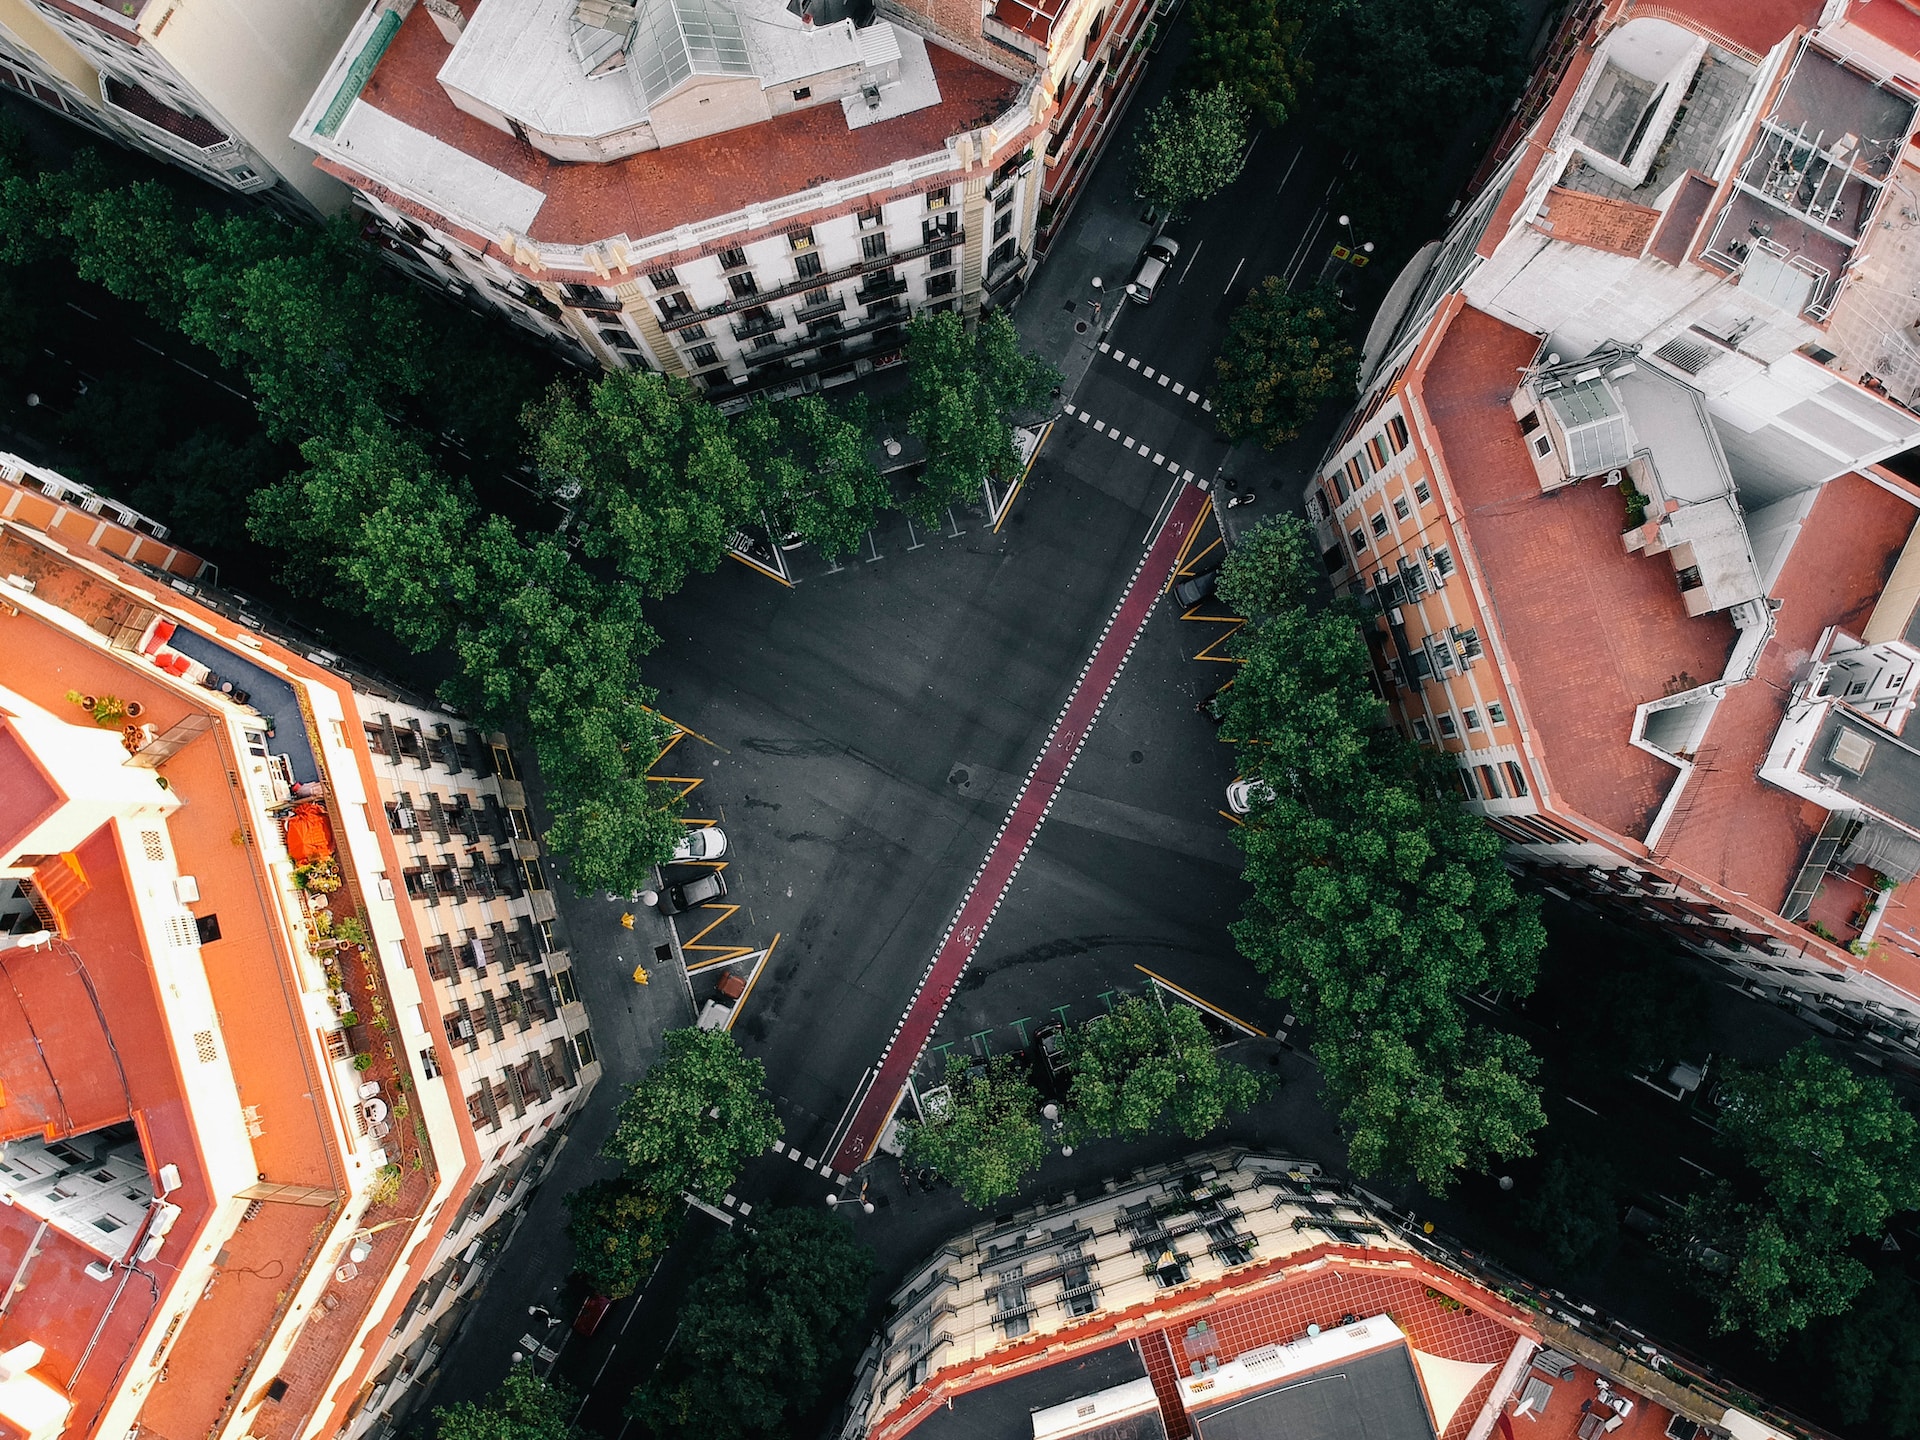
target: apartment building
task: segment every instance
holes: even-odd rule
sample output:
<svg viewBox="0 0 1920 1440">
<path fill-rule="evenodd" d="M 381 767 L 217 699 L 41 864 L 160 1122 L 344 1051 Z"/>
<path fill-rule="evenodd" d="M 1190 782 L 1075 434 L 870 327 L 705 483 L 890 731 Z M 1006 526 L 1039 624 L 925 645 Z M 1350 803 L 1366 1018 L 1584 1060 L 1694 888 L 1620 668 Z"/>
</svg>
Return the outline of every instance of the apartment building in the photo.
<svg viewBox="0 0 1920 1440">
<path fill-rule="evenodd" d="M 1422 1233 L 1401 1227 L 1307 1161 L 1227 1149 L 1136 1172 L 1129 1180 L 974 1226 L 931 1257 L 892 1296 L 887 1321 L 866 1354 L 840 1430 L 842 1440 L 932 1440 L 987 1435 L 1038 1439 L 1225 1440 L 1281 1434 L 1305 1440 L 1484 1440 L 1523 1432 L 1540 1440 L 1758 1440 L 1783 1433 L 1750 1397 L 1733 1395 L 1701 1368 L 1623 1337 L 1592 1309 L 1509 1278 L 1475 1274 Z M 1534 1309 L 1505 1297 L 1530 1290 Z"/>
<path fill-rule="evenodd" d="M 310 156 L 290 138 L 292 126 L 360 11 L 351 0 L 22 0 L 0 0 L 0 82 L 61 115 L 226 188 L 263 197 L 302 217 L 338 211 L 349 202 L 345 187 L 312 167 Z"/>
<path fill-rule="evenodd" d="M 994 68 L 911 25 L 827 0 L 377 0 L 360 18 L 294 131 L 322 169 L 351 186 L 394 260 L 423 282 L 490 306 L 584 361 L 688 377 L 720 403 L 832 387 L 897 360 L 903 325 L 914 310 L 945 307 L 970 316 L 1010 295 L 1031 267 L 1047 94 L 1005 66 Z"/>
<path fill-rule="evenodd" d="M 1915 244 L 1920 21 L 1902 7 L 1693 4 L 1598 7 L 1540 120 L 1443 240 L 1417 260 L 1369 339 L 1365 392 L 1306 501 L 1336 586 L 1371 601 L 1377 669 L 1397 721 L 1415 738 L 1459 757 L 1462 792 L 1547 884 L 1669 932 L 1748 986 L 1898 1060 L 1920 1054 L 1919 810 L 1903 787 L 1915 661 L 1920 489 L 1879 463 L 1920 443 L 1920 247 Z"/>
<path fill-rule="evenodd" d="M 274 630 L 147 520 L 91 500 L 83 488 L 7 455 L 0 462 L 0 956 L 10 982 L 0 1016 L 7 1082 L 0 1106 L 0 1258 L 14 1278 L 0 1325 L 0 1419 L 24 1435 L 202 1434 L 260 1439 L 385 1434 L 408 1408 L 600 1066 L 561 942 L 521 783 L 503 736 L 483 733 Z"/>
</svg>

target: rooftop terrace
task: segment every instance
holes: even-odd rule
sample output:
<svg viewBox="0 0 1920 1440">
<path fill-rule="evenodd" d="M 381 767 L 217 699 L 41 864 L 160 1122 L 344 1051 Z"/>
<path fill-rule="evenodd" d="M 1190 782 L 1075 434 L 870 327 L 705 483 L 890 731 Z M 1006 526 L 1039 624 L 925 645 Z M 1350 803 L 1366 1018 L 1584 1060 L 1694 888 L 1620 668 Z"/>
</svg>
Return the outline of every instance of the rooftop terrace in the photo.
<svg viewBox="0 0 1920 1440">
<path fill-rule="evenodd" d="M 536 241 L 582 246 L 623 234 L 636 239 L 807 190 L 831 179 L 848 178 L 943 150 L 949 138 L 999 118 L 1018 94 L 1019 84 L 931 41 L 926 48 L 941 98 L 937 105 L 853 129 L 837 105 L 802 110 L 750 126 L 601 164 L 559 162 L 455 107 L 436 77 L 452 51 L 424 7 L 416 7 L 403 23 L 360 96 L 360 103 L 480 163 L 508 186 L 528 188 L 532 210 L 525 232 Z M 407 152 L 407 175 L 373 163 L 359 173 L 351 151 L 323 158 L 321 167 L 433 190 L 434 154 Z M 490 214 L 484 239 L 492 241 L 503 218 Z M 458 0 L 470 15 L 483 0 Z"/>
</svg>

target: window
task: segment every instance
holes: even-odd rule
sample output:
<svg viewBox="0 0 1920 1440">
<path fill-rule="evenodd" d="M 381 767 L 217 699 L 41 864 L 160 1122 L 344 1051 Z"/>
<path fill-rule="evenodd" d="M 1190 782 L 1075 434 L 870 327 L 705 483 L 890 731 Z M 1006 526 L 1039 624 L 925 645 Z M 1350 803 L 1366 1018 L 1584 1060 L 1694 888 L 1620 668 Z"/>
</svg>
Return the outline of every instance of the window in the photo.
<svg viewBox="0 0 1920 1440">
<path fill-rule="evenodd" d="M 1421 718 L 1414 718 L 1411 722 L 1413 738 L 1419 743 L 1430 743 L 1432 736 L 1430 728 L 1425 720 Z"/>
<path fill-rule="evenodd" d="M 1526 797 L 1529 793 L 1524 770 L 1516 761 L 1506 761 L 1504 766 L 1513 794 L 1517 797 Z"/>
<path fill-rule="evenodd" d="M 690 342 L 707 338 L 707 332 L 704 324 L 696 322 L 681 328 L 677 333 L 679 337 L 684 341 Z"/>
<path fill-rule="evenodd" d="M 810 251 L 796 255 L 795 265 L 797 277 L 802 280 L 818 277 L 822 273 L 823 267 L 821 258 L 818 253 Z"/>
<path fill-rule="evenodd" d="M 778 334 L 763 334 L 754 338 L 752 342 L 752 350 L 757 351 L 763 351 L 775 348 L 782 342 Z"/>
<path fill-rule="evenodd" d="M 598 332 L 603 341 L 614 349 L 626 351 L 638 351 L 638 345 L 628 333 L 619 329 L 603 328 Z"/>
<path fill-rule="evenodd" d="M 1406 448 L 1409 443 L 1409 432 L 1404 419 L 1397 415 L 1389 418 L 1387 422 L 1387 433 L 1393 448 L 1396 453 Z"/>
<path fill-rule="evenodd" d="M 555 989 L 561 1004 L 571 1004 L 576 1002 L 578 998 L 577 990 L 571 975 L 570 967 L 553 972 L 553 977 Z"/>
<path fill-rule="evenodd" d="M 1369 522 L 1372 533 L 1375 537 L 1382 537 L 1386 535 L 1389 527 L 1389 523 L 1384 513 L 1376 513 L 1371 516 Z"/>
<path fill-rule="evenodd" d="M 993 239 L 999 240 L 1007 236 L 1011 231 L 1013 224 L 1013 213 L 1009 210 L 1000 214 L 996 220 L 993 229 Z"/>
<path fill-rule="evenodd" d="M 1487 716 L 1490 724 L 1496 726 L 1505 726 L 1508 722 L 1504 706 L 1497 702 L 1487 704 Z"/>
<path fill-rule="evenodd" d="M 690 353 L 689 359 L 696 368 L 703 368 L 718 363 L 719 357 L 716 349 L 711 343 L 696 345 Z"/>
<path fill-rule="evenodd" d="M 1479 713 L 1476 709 L 1468 708 L 1461 713 L 1466 729 L 1470 732 L 1476 732 L 1482 730 L 1482 721 Z"/>
<path fill-rule="evenodd" d="M 1531 443 L 1534 452 L 1537 457 L 1544 459 L 1551 455 L 1553 449 L 1551 439 L 1547 434 L 1542 433 L 1535 436 Z"/>
<path fill-rule="evenodd" d="M 996 271 L 1015 260 L 1018 253 L 1016 241 L 1010 237 L 995 247 L 990 257 L 989 266 L 990 271 Z"/>
<path fill-rule="evenodd" d="M 1452 638 L 1462 658 L 1469 661 L 1481 659 L 1484 653 L 1481 640 L 1475 628 L 1455 627 L 1452 632 Z"/>
<path fill-rule="evenodd" d="M 953 253 L 950 249 L 932 253 L 929 258 L 929 268 L 937 270 L 951 267 L 953 263 Z"/>
<path fill-rule="evenodd" d="M 1484 765 L 1477 768 L 1486 800 L 1498 800 L 1504 798 L 1504 792 L 1501 787 L 1497 772 L 1490 766 Z"/>
<path fill-rule="evenodd" d="M 1403 496 L 1394 498 L 1392 506 L 1396 518 L 1402 521 L 1409 520 L 1411 513 L 1411 506 L 1406 498 Z"/>
<path fill-rule="evenodd" d="M 1414 493 L 1419 504 L 1423 506 L 1432 503 L 1432 496 L 1431 489 L 1427 481 L 1421 480 L 1415 483 Z"/>
<path fill-rule="evenodd" d="M 240 167 L 228 173 L 235 183 L 243 184 L 251 182 L 257 178 L 257 172 L 247 167 Z"/>
<path fill-rule="evenodd" d="M 800 87 L 792 90 L 792 97 L 795 102 L 801 102 L 811 97 L 811 87 Z"/>
<path fill-rule="evenodd" d="M 216 913 L 194 918 L 199 942 L 203 946 L 218 941 L 221 937 L 221 930 Z"/>
<path fill-rule="evenodd" d="M 595 1063 L 596 1053 L 590 1031 L 583 1030 L 572 1037 L 578 1062 L 583 1067 Z"/>
<path fill-rule="evenodd" d="M 1458 727 L 1452 716 L 1447 714 L 1443 714 L 1437 717 L 1437 724 L 1440 735 L 1447 738 L 1452 738 L 1458 735 Z"/>
<path fill-rule="evenodd" d="M 880 207 L 876 206 L 858 212 L 858 225 L 861 230 L 876 228 L 882 224 L 882 212 Z"/>
<path fill-rule="evenodd" d="M 1449 549 L 1444 547 L 1434 549 L 1431 555 L 1431 563 L 1434 569 L 1443 579 L 1449 577 L 1454 573 L 1455 565 Z"/>
<path fill-rule="evenodd" d="M 927 208 L 930 212 L 943 210 L 948 206 L 950 199 L 950 187 L 940 187 L 927 191 L 925 196 Z"/>
<path fill-rule="evenodd" d="M 957 275 L 950 270 L 942 273 L 936 273 L 929 276 L 926 292 L 929 298 L 947 295 L 955 290 L 957 282 Z"/>
<path fill-rule="evenodd" d="M 664 269 L 649 274 L 648 279 L 655 288 L 662 291 L 677 287 L 681 284 L 674 269 Z"/>
<path fill-rule="evenodd" d="M 731 270 L 744 267 L 748 264 L 743 248 L 733 247 L 720 252 L 718 258 L 723 270 Z"/>
<path fill-rule="evenodd" d="M 1472 770 L 1468 768 L 1462 768 L 1455 772 L 1465 799 L 1477 801 L 1481 798 Z"/>
<path fill-rule="evenodd" d="M 1356 554 L 1364 553 L 1366 546 L 1366 536 L 1363 530 L 1357 528 L 1350 533 L 1352 547 Z"/>
<path fill-rule="evenodd" d="M 884 231 L 875 231 L 861 237 L 863 259 L 872 260 L 878 259 L 887 255 L 887 240 Z"/>
<path fill-rule="evenodd" d="M 728 275 L 728 283 L 735 298 L 748 298 L 757 294 L 757 284 L 752 272 L 745 271 Z"/>
</svg>

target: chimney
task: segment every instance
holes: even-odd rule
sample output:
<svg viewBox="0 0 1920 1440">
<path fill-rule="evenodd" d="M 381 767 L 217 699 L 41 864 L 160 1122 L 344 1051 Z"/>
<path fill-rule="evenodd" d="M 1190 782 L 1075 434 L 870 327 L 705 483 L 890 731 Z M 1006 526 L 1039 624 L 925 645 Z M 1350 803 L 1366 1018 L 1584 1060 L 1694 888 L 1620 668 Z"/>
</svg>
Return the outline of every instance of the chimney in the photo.
<svg viewBox="0 0 1920 1440">
<path fill-rule="evenodd" d="M 465 16 L 455 0 L 421 0 L 443 37 L 450 45 L 458 42 L 464 30 Z"/>
</svg>

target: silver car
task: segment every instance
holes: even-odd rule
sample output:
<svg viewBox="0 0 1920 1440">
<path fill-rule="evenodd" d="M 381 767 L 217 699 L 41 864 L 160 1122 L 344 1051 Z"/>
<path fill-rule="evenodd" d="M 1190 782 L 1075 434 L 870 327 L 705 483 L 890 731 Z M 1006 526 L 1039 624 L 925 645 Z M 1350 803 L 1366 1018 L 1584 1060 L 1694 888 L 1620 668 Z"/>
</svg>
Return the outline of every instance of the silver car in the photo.
<svg viewBox="0 0 1920 1440">
<path fill-rule="evenodd" d="M 1133 278 L 1126 287 L 1126 293 L 1135 303 L 1144 305 L 1151 302 L 1159 283 L 1179 252 L 1178 243 L 1170 237 L 1160 236 L 1149 243 L 1139 263 Z"/>
</svg>

